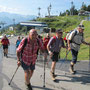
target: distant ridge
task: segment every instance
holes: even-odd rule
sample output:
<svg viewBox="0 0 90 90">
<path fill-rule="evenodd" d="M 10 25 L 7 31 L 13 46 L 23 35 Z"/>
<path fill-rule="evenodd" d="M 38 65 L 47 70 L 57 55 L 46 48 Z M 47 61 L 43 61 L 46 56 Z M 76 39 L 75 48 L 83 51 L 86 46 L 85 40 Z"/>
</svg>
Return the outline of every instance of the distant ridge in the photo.
<svg viewBox="0 0 90 90">
<path fill-rule="evenodd" d="M 23 15 L 11 13 L 5 12 L 0 12 L 0 23 L 4 22 L 5 24 L 6 22 L 5 26 L 6 26 L 16 23 L 14 24 L 18 24 L 19 22 L 31 20 L 35 19 L 37 17 L 34 15 Z M 15 19 L 15 22 L 14 21 Z M 1 24 L 1 26 L 2 26 L 2 25 Z"/>
</svg>

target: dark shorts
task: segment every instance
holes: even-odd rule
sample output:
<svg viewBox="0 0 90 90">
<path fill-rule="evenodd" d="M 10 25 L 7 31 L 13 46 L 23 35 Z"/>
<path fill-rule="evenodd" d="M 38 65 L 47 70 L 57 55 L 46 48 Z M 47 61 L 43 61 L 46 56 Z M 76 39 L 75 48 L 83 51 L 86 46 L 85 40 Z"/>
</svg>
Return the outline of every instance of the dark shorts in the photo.
<svg viewBox="0 0 90 90">
<path fill-rule="evenodd" d="M 72 61 L 75 65 L 77 61 L 78 51 L 76 51 L 72 49 L 71 48 L 72 57 Z"/>
<path fill-rule="evenodd" d="M 27 65 L 22 61 L 21 60 L 21 65 L 24 71 L 25 70 L 33 70 L 31 71 L 35 70 L 35 64 L 30 64 L 29 66 Z"/>
<path fill-rule="evenodd" d="M 57 62 L 58 60 L 59 53 L 57 52 L 53 52 L 53 56 L 51 57 L 52 61 L 53 61 Z"/>
<path fill-rule="evenodd" d="M 8 49 L 8 45 L 3 45 L 3 49 Z"/>
</svg>

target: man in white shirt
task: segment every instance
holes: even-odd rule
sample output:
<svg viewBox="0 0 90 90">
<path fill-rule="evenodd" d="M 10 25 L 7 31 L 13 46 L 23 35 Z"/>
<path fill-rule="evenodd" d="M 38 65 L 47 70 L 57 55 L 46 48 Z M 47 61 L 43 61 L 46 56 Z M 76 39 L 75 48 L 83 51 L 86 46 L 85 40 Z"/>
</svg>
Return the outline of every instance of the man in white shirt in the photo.
<svg viewBox="0 0 90 90">
<path fill-rule="evenodd" d="M 72 60 L 70 66 L 70 72 L 73 74 L 75 74 L 74 68 L 74 64 L 76 64 L 77 60 L 78 52 L 80 48 L 80 46 L 82 43 L 88 45 L 90 45 L 90 43 L 85 42 L 84 39 L 84 33 L 83 35 L 84 29 L 84 25 L 79 25 L 76 30 L 73 30 L 70 34 L 67 41 L 68 43 L 68 50 L 70 51 L 71 49 L 72 56 Z"/>
</svg>

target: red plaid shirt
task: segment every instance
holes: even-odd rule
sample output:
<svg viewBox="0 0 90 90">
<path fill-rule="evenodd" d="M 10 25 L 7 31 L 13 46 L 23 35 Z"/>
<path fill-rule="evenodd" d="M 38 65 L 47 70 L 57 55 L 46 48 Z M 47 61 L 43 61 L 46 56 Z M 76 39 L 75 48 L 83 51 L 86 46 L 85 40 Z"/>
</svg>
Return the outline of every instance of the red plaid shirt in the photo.
<svg viewBox="0 0 90 90">
<path fill-rule="evenodd" d="M 30 63 L 35 64 L 37 57 L 37 49 L 39 48 L 43 50 L 44 46 L 43 48 L 43 45 L 39 39 L 38 38 L 39 42 L 38 44 L 37 40 L 38 39 L 34 40 L 34 43 L 32 47 L 32 43 L 30 39 L 29 40 L 29 36 L 27 39 L 27 43 L 24 49 L 22 54 L 22 58 L 23 62 L 27 65 L 28 65 L 32 64 Z M 24 38 L 19 45 L 17 49 L 17 53 L 18 51 L 20 53 L 23 47 L 25 40 L 25 38 Z"/>
</svg>

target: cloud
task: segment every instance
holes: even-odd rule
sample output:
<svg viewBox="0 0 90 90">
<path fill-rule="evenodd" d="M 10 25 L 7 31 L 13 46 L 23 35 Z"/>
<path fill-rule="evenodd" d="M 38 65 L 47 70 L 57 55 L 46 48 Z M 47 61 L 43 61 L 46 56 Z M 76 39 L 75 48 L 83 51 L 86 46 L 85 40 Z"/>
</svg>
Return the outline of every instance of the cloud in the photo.
<svg viewBox="0 0 90 90">
<path fill-rule="evenodd" d="M 0 12 L 8 12 L 12 13 L 15 12 L 19 12 L 17 8 L 12 8 L 4 6 L 1 6 L 0 4 Z"/>
</svg>

